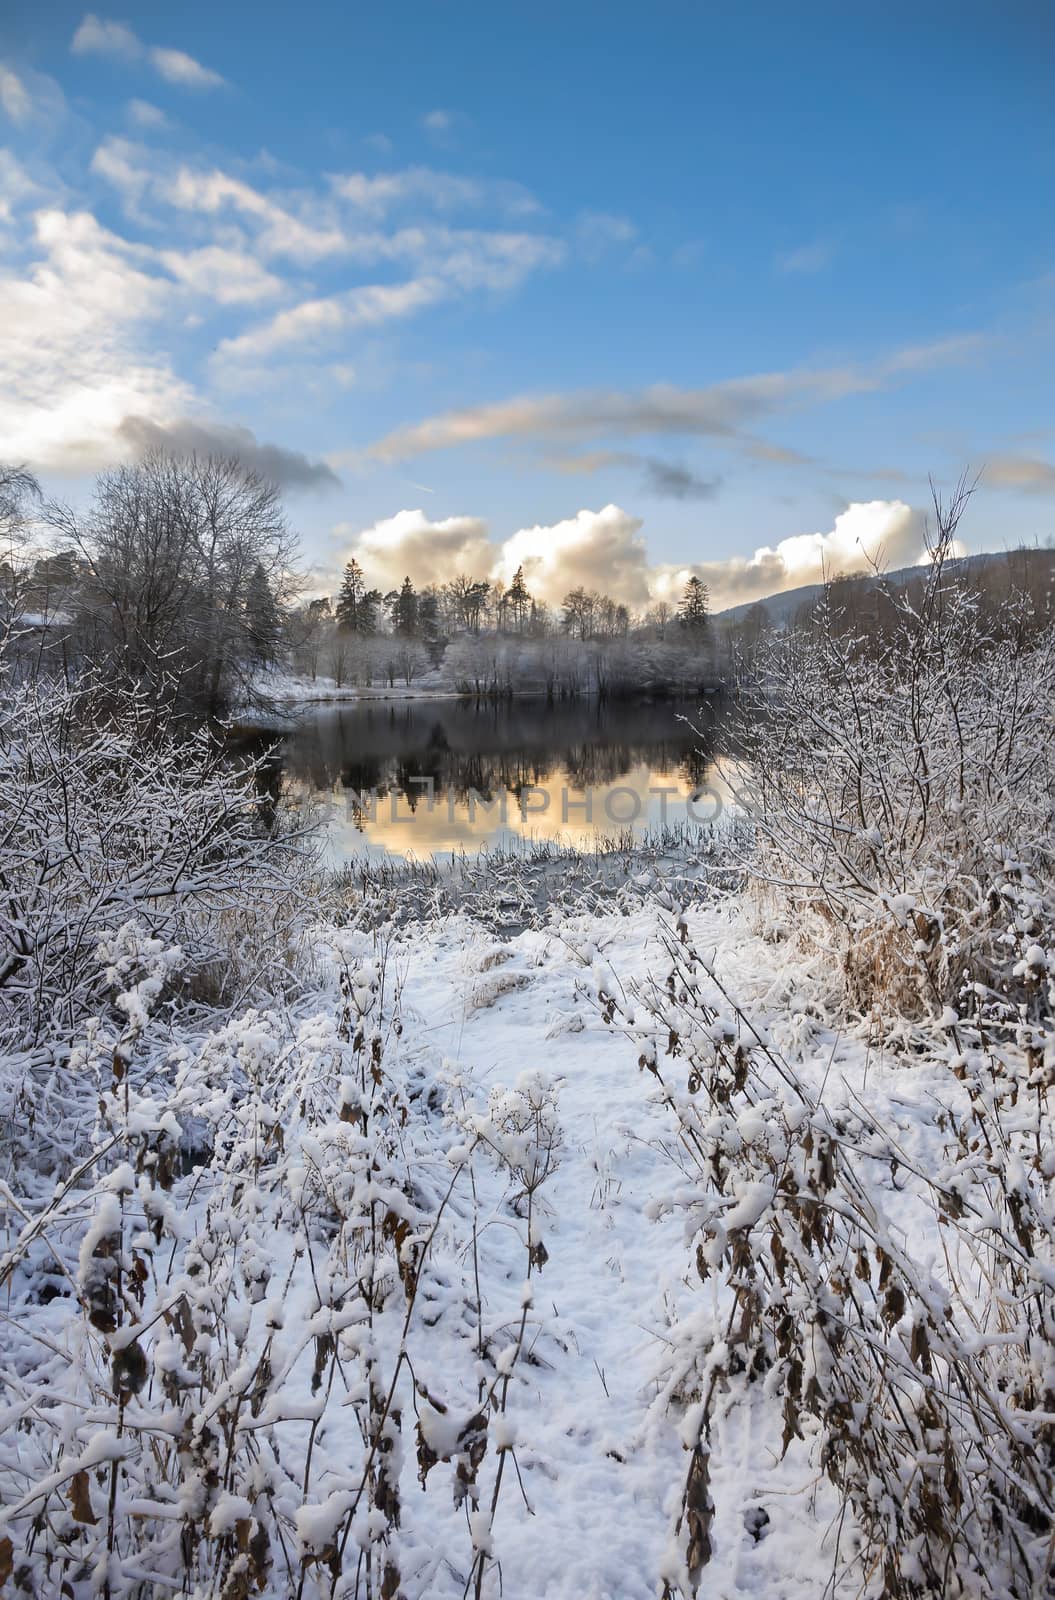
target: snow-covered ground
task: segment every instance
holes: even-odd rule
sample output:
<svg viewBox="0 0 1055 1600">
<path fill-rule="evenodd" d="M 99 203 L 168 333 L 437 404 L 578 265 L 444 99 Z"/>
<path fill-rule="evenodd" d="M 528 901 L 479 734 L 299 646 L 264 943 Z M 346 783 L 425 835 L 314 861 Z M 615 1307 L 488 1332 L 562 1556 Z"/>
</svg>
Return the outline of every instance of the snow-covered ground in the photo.
<svg viewBox="0 0 1055 1600">
<path fill-rule="evenodd" d="M 597 998 L 667 970 L 664 942 L 677 929 L 669 895 L 658 882 L 611 909 L 555 914 L 548 924 L 503 937 L 465 911 L 406 927 L 387 942 L 375 1021 L 384 1037 L 383 1063 L 410 1111 L 401 1147 L 410 1179 L 436 1198 L 451 1171 L 459 1173 L 408 1330 L 399 1293 L 373 1323 L 374 1352 L 386 1383 L 394 1368 L 400 1521 L 391 1543 L 406 1600 L 472 1593 L 474 1557 L 489 1551 L 480 1593 L 512 1600 L 650 1600 L 678 1569 L 672 1533 L 686 1466 L 681 1427 L 723 1315 L 722 1291 L 698 1281 L 681 1209 L 664 1203 L 685 1187 L 670 1110 L 639 1063 L 640 1044 L 606 1022 Z M 265 1594 L 284 1600 L 296 1592 L 297 1554 L 331 1551 L 360 1479 L 363 1332 L 353 1311 L 355 1274 L 342 1280 L 324 1215 L 310 1223 L 309 1178 L 351 1134 L 336 1105 L 360 1103 L 347 1078 L 337 1095 L 339 974 L 369 1016 L 379 948 L 372 934 L 321 931 L 321 988 L 288 1013 L 250 1014 L 203 1044 L 174 1037 L 168 1047 L 185 1084 L 166 1107 L 156 1057 L 134 1119 L 143 1132 L 176 1117 L 185 1143 L 202 1114 L 236 1139 L 238 1083 L 273 1081 L 259 1096 L 285 1130 L 278 1164 L 256 1169 L 257 1197 L 245 1221 L 245 1152 L 231 1154 L 226 1174 L 201 1168 L 160 1200 L 172 1241 L 156 1259 L 126 1200 L 128 1234 L 153 1262 L 159 1305 L 171 1307 L 207 1267 L 220 1295 L 224 1217 L 242 1215 L 227 1249 L 267 1298 L 234 1290 L 221 1323 L 199 1337 L 213 1355 L 235 1339 L 222 1388 L 248 1391 L 263 1337 L 275 1383 L 239 1426 L 276 1452 L 268 1480 L 287 1549 L 273 1552 Z M 811 1433 L 782 1452 L 781 1406 L 761 1385 L 739 1385 L 718 1405 L 712 1437 L 713 1555 L 704 1580 L 707 1596 L 784 1600 L 819 1596 L 854 1536 L 820 1470 Z M 682 913 L 679 931 L 713 954 L 716 972 L 832 1099 L 866 1092 L 914 1146 L 935 1136 L 930 1076 L 887 1067 L 861 1045 L 840 1045 L 819 1021 L 826 975 L 758 936 L 738 899 L 704 895 Z M 59 1435 L 45 1462 L 23 1447 L 0 1455 L 17 1537 L 19 1498 L 31 1480 L 87 1467 L 86 1494 L 101 1528 L 111 1460 L 132 1448 L 72 1399 L 51 1412 Z M 560 1131 L 558 1161 L 539 1191 L 530 1238 L 508 1165 L 492 1157 L 504 1107 L 542 1085 L 553 1097 Z M 15 1367 L 30 1378 L 43 1347 L 63 1351 L 55 1376 L 99 1343 L 62 1286 L 44 1304 L 29 1265 L 14 1277 L 21 1327 L 12 1340 Z M 505 1371 L 513 1373 L 502 1418 L 491 1418 L 488 1453 L 479 1467 L 482 1513 L 455 1505 L 456 1465 L 433 1465 L 423 1489 L 415 1472 L 414 1411 L 439 1455 Z M 214 1533 L 250 1514 L 246 1484 L 237 1473 L 226 1491 L 186 1486 L 176 1499 L 149 1459 L 137 1461 L 116 1503 L 119 1516 L 158 1497 L 165 1517 L 204 1494 L 200 1515 Z M 183 1367 L 182 1346 L 150 1312 L 150 1298 L 117 1343 L 136 1341 L 159 1376 Z M 157 1545 L 117 1538 L 120 1571 L 172 1570 L 163 1521 Z M 170 1403 L 154 1380 L 133 1405 L 146 1439 L 177 1429 Z M 82 1288 L 116 1207 L 108 1178 L 99 1212 L 79 1251 Z M 303 1595 L 353 1594 L 350 1576 L 333 1589 L 319 1559 Z M 505 1476 L 492 1524 L 487 1510 L 503 1443 L 517 1469 Z M 187 1416 L 222 1414 L 222 1396 L 203 1387 Z M 333 1328 L 344 1362 L 329 1372 L 317 1341 Z M 538 1244 L 524 1328 L 518 1338 L 529 1247 Z M 331 1065 L 314 1078 L 292 1064 L 308 1057 Z M 352 1537 L 369 1546 L 371 1525 L 359 1514 Z M 191 1093 L 195 1052 L 206 1076 Z M 29 1256 L 35 1271 L 52 1270 L 39 1250 Z M 470 1160 L 466 1138 L 486 1130 Z M 139 992 L 124 1008 L 136 1021 Z M 53 1239 L 77 1244 L 66 1226 Z"/>
</svg>

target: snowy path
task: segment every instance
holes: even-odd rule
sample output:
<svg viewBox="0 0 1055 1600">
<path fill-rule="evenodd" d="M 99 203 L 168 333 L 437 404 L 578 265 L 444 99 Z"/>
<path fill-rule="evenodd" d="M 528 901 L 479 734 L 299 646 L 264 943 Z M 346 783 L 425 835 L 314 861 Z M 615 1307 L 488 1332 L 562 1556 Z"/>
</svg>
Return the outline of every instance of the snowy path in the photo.
<svg viewBox="0 0 1055 1600">
<path fill-rule="evenodd" d="M 664 1148 L 671 1131 L 668 1113 L 650 1102 L 651 1080 L 638 1071 L 635 1046 L 605 1026 L 592 1007 L 576 994 L 577 968 L 569 952 L 547 935 L 526 933 L 502 948 L 478 930 L 467 945 L 464 928 L 434 933 L 409 962 L 403 1002 L 427 1027 L 431 1046 L 483 1089 L 514 1084 L 524 1069 L 542 1068 L 558 1080 L 565 1145 L 560 1166 L 545 1188 L 551 1214 L 541 1230 L 549 1257 L 537 1283 L 535 1307 L 543 1326 L 534 1348 L 540 1364 L 520 1367 L 511 1405 L 529 1516 L 515 1479 L 504 1488 L 493 1532 L 507 1600 L 650 1600 L 654 1595 L 687 1460 L 676 1433 L 677 1419 L 649 1409 L 671 1323 L 699 1313 L 709 1297 L 686 1276 L 690 1261 L 679 1217 L 650 1221 L 645 1207 L 680 1178 Z M 715 1451 L 716 1551 L 705 1582 L 707 1595 L 815 1596 L 830 1572 L 830 1554 L 820 1550 L 823 1532 L 804 1494 L 787 1500 L 811 1479 L 804 1453 L 781 1464 L 772 1415 L 763 1429 L 760 1407 L 739 1405 L 719 1427 Z M 490 1316 L 512 1315 L 525 1268 L 521 1233 L 508 1213 L 485 1233 L 481 1250 L 483 1297 Z M 641 971 L 650 951 L 640 919 L 657 922 L 654 911 L 615 925 L 604 956 L 622 978 Z M 761 1505 L 782 1538 L 755 1540 L 746 1529 Z M 441 1573 L 433 1568 L 427 1593 L 446 1594 Z"/>
</svg>

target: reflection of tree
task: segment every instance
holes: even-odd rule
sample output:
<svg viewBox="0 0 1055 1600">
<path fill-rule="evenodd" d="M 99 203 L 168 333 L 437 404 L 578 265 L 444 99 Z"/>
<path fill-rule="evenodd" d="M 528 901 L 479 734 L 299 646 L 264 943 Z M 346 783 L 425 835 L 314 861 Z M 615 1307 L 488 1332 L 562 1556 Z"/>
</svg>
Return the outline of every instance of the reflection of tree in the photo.
<svg viewBox="0 0 1055 1600">
<path fill-rule="evenodd" d="M 343 706 L 305 719 L 280 749 L 276 770 L 290 781 L 327 793 L 337 786 L 363 795 L 399 793 L 412 812 L 420 805 L 425 779 L 433 779 L 436 799 L 466 804 L 471 790 L 486 800 L 507 791 L 518 797 L 525 787 L 542 787 L 562 775 L 572 789 L 616 784 L 638 766 L 680 775 L 688 788 L 702 781 L 710 761 L 715 735 L 706 724 L 702 733 L 678 719 L 676 704 L 570 702 L 551 706 L 538 699 L 500 702 L 388 703 Z M 685 704 L 684 714 L 698 721 L 696 704 Z"/>
</svg>

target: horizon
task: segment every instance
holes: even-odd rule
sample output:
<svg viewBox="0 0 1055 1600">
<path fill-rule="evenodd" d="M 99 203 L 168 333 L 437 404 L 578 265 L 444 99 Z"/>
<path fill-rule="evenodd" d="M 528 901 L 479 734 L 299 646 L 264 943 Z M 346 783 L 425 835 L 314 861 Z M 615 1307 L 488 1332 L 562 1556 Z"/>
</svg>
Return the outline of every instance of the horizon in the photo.
<svg viewBox="0 0 1055 1600">
<path fill-rule="evenodd" d="M 384 586 L 410 573 L 418 585 L 461 569 L 507 582 L 522 564 L 532 592 L 551 604 L 580 583 L 636 607 L 675 596 L 691 572 L 708 582 L 715 611 L 862 566 L 879 550 L 891 569 L 920 558 L 930 478 L 948 492 L 966 466 L 983 472 L 962 536 L 971 553 L 1050 539 L 1055 473 L 1049 375 L 1055 326 L 1055 224 L 1050 206 L 1055 28 L 1042 6 L 888 9 L 883 21 L 757 5 L 734 17 L 677 5 L 647 24 L 626 7 L 535 8 L 530 20 L 477 7 L 352 16 L 325 5 L 299 9 L 296 48 L 259 10 L 125 6 L 113 14 L 57 3 L 44 14 L 17 3 L 0 35 L 0 236 L 8 313 L 1 327 L 5 453 L 36 471 L 50 492 L 86 500 L 93 474 L 152 447 L 232 450 L 279 481 L 321 591 L 352 555 Z"/>
</svg>

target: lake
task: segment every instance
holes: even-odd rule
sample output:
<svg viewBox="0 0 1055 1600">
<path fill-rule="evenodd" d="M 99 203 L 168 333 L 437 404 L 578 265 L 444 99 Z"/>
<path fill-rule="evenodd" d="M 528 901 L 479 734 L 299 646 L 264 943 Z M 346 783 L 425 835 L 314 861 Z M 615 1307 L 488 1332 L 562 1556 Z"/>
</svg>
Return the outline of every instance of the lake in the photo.
<svg viewBox="0 0 1055 1600">
<path fill-rule="evenodd" d="M 535 839 L 592 847 L 599 836 L 618 837 L 631 828 L 638 837 L 665 824 L 694 827 L 713 818 L 717 804 L 713 794 L 701 793 L 711 774 L 715 713 L 697 701 L 576 700 L 551 704 L 541 698 L 483 701 L 451 699 L 348 702 L 306 709 L 275 750 L 266 778 L 269 791 L 295 805 L 309 803 L 323 812 L 329 856 L 338 863 L 362 856 L 428 859 L 450 853 Z"/>
</svg>

